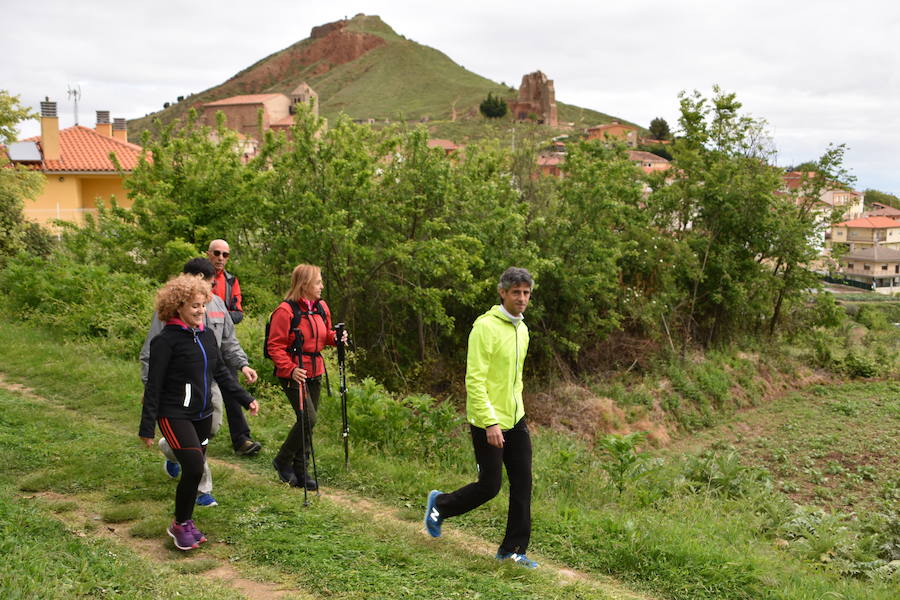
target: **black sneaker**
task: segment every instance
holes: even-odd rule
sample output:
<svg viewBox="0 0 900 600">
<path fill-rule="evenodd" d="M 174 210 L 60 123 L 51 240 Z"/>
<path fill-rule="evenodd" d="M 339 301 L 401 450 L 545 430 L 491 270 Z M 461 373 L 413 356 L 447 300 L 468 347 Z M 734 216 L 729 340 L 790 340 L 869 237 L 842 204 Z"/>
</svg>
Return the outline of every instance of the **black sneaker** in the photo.
<svg viewBox="0 0 900 600">
<path fill-rule="evenodd" d="M 262 447 L 260 443 L 249 439 L 246 439 L 235 451 L 236 454 L 242 456 L 252 456 L 256 454 L 260 451 Z"/>
<path fill-rule="evenodd" d="M 279 464 L 277 459 L 273 459 L 272 464 L 282 482 L 287 483 L 292 486 L 298 487 L 299 485 L 297 477 L 294 471 L 291 467 L 286 467 Z"/>
</svg>

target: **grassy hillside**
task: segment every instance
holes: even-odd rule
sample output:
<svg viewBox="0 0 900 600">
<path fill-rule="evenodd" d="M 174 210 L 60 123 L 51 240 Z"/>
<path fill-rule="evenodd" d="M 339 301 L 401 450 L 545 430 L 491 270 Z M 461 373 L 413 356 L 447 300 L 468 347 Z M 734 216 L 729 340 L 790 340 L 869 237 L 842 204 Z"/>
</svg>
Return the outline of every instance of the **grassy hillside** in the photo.
<svg viewBox="0 0 900 600">
<path fill-rule="evenodd" d="M 884 560 L 873 570 L 874 559 L 900 550 L 900 521 L 889 513 L 898 480 L 897 451 L 883 442 L 898 436 L 898 385 L 887 381 L 819 386 L 732 417 L 731 428 L 740 431 L 743 423 L 759 422 L 761 436 L 744 436 L 758 447 L 785 442 L 785 459 L 799 467 L 778 472 L 779 486 L 800 485 L 812 440 L 827 436 L 834 447 L 860 431 L 869 431 L 886 458 L 853 482 L 854 493 L 872 498 L 871 510 L 855 519 L 794 505 L 754 463 L 744 464 L 737 441 L 725 429 L 708 431 L 681 449 L 649 457 L 619 452 L 636 467 L 619 473 L 622 492 L 609 485 L 615 457 L 573 436 L 534 426 L 535 472 L 533 555 L 543 567 L 532 573 L 499 565 L 490 558 L 504 525 L 505 494 L 470 514 L 447 521 L 443 539 L 433 541 L 421 531 L 423 496 L 432 487 L 451 488 L 472 479 L 471 449 L 459 420 L 414 398 L 392 404 L 372 382 L 351 382 L 351 470 L 343 470 L 336 399 L 325 396 L 315 442 L 323 494 L 303 509 L 299 492 L 277 483 L 269 463 L 292 418 L 274 387 L 255 386 L 263 411 L 250 425 L 265 447 L 258 459 L 240 459 L 231 453 L 226 439 L 214 438 L 210 450 L 220 507 L 198 510 L 195 517 L 211 541 L 188 555 L 173 550 L 163 530 L 169 517 L 175 483 L 163 476 L 159 454 L 140 447 L 135 437 L 140 391 L 135 361 L 106 356 L 88 344 L 65 341 L 51 331 L 4 320 L 0 334 L 0 527 L 4 532 L 3 552 L 15 558 L 0 567 L 0 577 L 28 597 L 65 598 L 74 596 L 171 597 L 174 584 L 190 597 L 491 598 L 712 598 L 811 600 L 826 597 L 873 600 L 896 598 L 897 573 Z M 825 419 L 821 415 L 848 415 L 853 420 Z M 795 434 L 814 421 L 808 437 Z"/>
<path fill-rule="evenodd" d="M 129 139 L 138 141 L 141 131 L 150 127 L 153 119 L 158 118 L 164 123 L 184 117 L 191 107 L 238 94 L 261 93 L 290 93 L 300 82 L 307 81 L 319 95 L 320 113 L 332 121 L 342 112 L 354 118 L 365 119 L 417 121 L 421 119 L 444 122 L 469 121 L 477 127 L 483 122 L 478 112 L 478 104 L 490 93 L 509 98 L 517 97 L 517 90 L 492 81 L 467 70 L 438 50 L 419 44 L 396 33 L 377 16 L 358 15 L 346 23 L 342 30 L 367 37 L 368 43 L 376 46 L 349 62 L 343 62 L 349 49 L 340 47 L 339 39 L 326 48 L 322 38 L 308 38 L 258 61 L 221 84 L 187 98 L 157 113 L 129 122 Z M 560 122 L 573 122 L 579 128 L 619 119 L 603 113 L 558 102 Z"/>
</svg>

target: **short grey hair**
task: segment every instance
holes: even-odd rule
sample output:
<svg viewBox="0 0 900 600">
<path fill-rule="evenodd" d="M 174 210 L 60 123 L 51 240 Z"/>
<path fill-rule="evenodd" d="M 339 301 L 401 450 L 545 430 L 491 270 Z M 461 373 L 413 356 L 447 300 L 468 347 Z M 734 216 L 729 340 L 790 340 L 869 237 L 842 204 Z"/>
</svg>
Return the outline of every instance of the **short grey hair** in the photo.
<svg viewBox="0 0 900 600">
<path fill-rule="evenodd" d="M 517 285 L 526 284 L 529 288 L 533 288 L 533 279 L 529 271 L 523 268 L 514 267 L 510 267 L 504 271 L 500 278 L 498 285 L 498 289 L 508 290 L 512 287 Z"/>
</svg>

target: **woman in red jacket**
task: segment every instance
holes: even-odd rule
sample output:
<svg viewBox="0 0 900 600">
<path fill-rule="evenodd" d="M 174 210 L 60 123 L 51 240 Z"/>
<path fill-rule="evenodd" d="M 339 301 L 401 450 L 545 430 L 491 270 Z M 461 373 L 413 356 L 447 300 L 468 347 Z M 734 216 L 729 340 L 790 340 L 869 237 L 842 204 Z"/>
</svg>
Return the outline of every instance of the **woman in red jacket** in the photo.
<svg viewBox="0 0 900 600">
<path fill-rule="evenodd" d="M 317 490 L 317 483 L 308 473 L 312 431 L 315 424 L 321 389 L 321 376 L 325 369 L 321 351 L 327 345 L 335 345 L 330 309 L 321 298 L 323 286 L 320 267 L 300 263 L 292 272 L 290 291 L 271 317 L 267 347 L 268 353 L 275 366 L 275 372 L 295 413 L 296 421 L 272 464 L 282 481 L 296 487 L 305 486 L 307 490 Z"/>
</svg>

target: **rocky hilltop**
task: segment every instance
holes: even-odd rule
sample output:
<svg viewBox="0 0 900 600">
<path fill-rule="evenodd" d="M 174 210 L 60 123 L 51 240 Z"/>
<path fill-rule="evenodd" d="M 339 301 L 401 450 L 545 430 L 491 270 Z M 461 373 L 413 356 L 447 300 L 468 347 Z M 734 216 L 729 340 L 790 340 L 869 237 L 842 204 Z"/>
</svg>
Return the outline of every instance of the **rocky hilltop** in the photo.
<svg viewBox="0 0 900 600">
<path fill-rule="evenodd" d="M 129 123 L 129 138 L 137 142 L 141 131 L 150 127 L 152 120 L 157 117 L 164 123 L 183 117 L 192 107 L 201 111 L 204 104 L 237 95 L 268 93 L 288 94 L 302 82 L 308 83 L 318 95 L 320 114 L 332 120 L 343 112 L 354 119 L 373 120 L 379 122 L 401 120 L 430 121 L 478 118 L 478 104 L 490 93 L 515 101 L 517 90 L 470 72 L 438 50 L 419 44 L 398 34 L 377 16 L 359 14 L 350 19 L 345 19 L 313 27 L 308 37 L 249 66 L 221 84 L 183 98 L 160 111 Z M 560 103 L 558 107 L 560 121 L 574 122 L 579 126 L 587 126 L 612 120 L 608 115 Z"/>
</svg>

